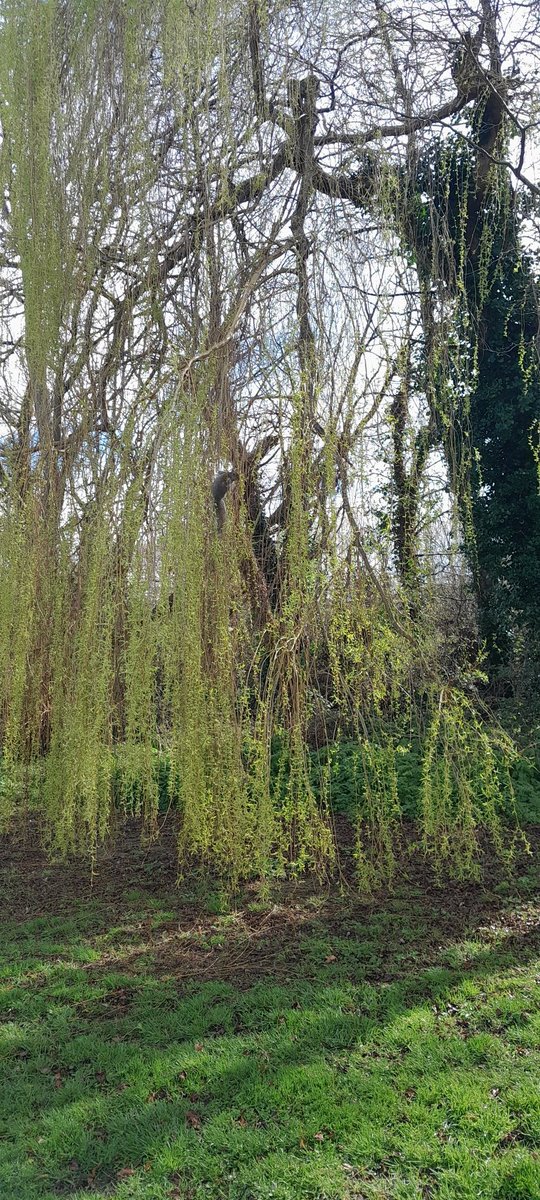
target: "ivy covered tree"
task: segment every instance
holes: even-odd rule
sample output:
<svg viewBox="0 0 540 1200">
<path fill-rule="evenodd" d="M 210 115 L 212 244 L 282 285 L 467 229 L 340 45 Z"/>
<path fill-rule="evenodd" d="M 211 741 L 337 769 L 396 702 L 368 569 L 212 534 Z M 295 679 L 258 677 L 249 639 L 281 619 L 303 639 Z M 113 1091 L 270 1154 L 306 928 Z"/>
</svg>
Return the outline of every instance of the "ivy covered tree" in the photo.
<svg viewBox="0 0 540 1200">
<path fill-rule="evenodd" d="M 479 57 L 487 23 L 483 20 L 475 40 L 464 36 L 457 60 L 466 64 L 466 87 L 476 95 L 469 120 L 469 135 L 435 147 L 419 163 L 410 202 L 409 236 L 423 286 L 449 292 L 457 301 L 456 328 L 462 366 L 464 346 L 468 373 L 453 371 L 450 389 L 439 374 L 437 389 L 438 417 L 461 509 L 464 540 L 477 592 L 481 622 L 495 676 L 507 669 L 513 653 L 519 653 L 526 638 L 529 651 L 537 654 L 536 636 L 540 614 L 540 495 L 535 447 L 540 419 L 540 364 L 538 354 L 538 300 L 533 265 L 521 242 L 520 202 L 514 194 L 504 156 L 514 128 L 508 106 L 509 89 L 514 80 L 503 77 L 493 12 L 485 4 L 491 53 L 490 70 L 482 67 Z"/>
</svg>

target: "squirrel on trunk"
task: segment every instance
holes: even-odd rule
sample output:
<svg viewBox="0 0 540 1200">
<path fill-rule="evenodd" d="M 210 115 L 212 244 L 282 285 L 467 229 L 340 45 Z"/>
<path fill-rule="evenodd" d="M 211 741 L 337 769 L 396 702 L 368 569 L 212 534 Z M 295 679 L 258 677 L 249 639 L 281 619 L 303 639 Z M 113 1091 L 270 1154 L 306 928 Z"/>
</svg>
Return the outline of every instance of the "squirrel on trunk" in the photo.
<svg viewBox="0 0 540 1200">
<path fill-rule="evenodd" d="M 233 484 L 238 481 L 239 477 L 237 470 L 220 471 L 213 480 L 211 489 L 217 521 L 218 532 L 221 533 L 226 519 L 225 497 Z"/>
</svg>

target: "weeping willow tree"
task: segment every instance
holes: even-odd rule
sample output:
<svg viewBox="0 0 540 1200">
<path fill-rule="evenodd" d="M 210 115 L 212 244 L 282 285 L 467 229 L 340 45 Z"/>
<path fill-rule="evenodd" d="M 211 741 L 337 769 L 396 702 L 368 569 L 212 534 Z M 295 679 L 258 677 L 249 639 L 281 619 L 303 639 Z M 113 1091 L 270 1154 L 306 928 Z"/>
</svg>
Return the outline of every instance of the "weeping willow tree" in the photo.
<svg viewBox="0 0 540 1200">
<path fill-rule="evenodd" d="M 510 191 L 504 166 L 481 176 L 479 153 L 499 152 L 506 99 L 493 141 L 460 156 L 444 144 L 429 159 L 410 136 L 451 114 L 486 111 L 488 95 L 477 73 L 429 117 L 413 117 L 414 92 L 400 72 L 394 40 L 404 32 L 378 2 L 360 39 L 385 55 L 407 118 L 396 127 L 382 122 L 367 58 L 363 87 L 376 119 L 363 133 L 326 126 L 349 45 L 336 15 L 338 55 L 306 5 L 305 54 L 296 55 L 301 23 L 295 6 L 209 0 L 87 4 L 14 0 L 4 6 L 0 36 L 1 149 L 5 403 L 1 412 L 0 647 L 3 824 L 37 811 L 52 852 L 95 851 L 119 810 L 141 814 L 147 837 L 157 833 L 161 759 L 166 758 L 168 799 L 180 812 L 180 860 L 205 859 L 232 881 L 254 873 L 332 869 L 337 854 L 332 815 L 336 746 L 351 743 L 360 803 L 355 856 L 363 886 L 393 875 L 402 821 L 395 756 L 414 735 L 425 755 L 418 800 L 424 847 L 441 869 L 472 872 L 480 833 L 486 827 L 502 855 L 507 847 L 502 815 L 512 809 L 509 742 L 485 722 L 476 688 L 479 676 L 475 635 L 449 653 L 440 619 L 441 591 L 428 564 L 455 564 L 463 541 L 472 563 L 486 564 L 504 525 L 473 474 L 489 462 L 486 422 L 489 355 L 479 329 L 492 303 L 499 306 L 499 343 L 520 320 L 506 290 L 533 275 L 514 241 L 506 254 Z M 512 335 L 521 455 L 533 426 L 535 386 L 529 310 L 527 332 Z M 435 516 L 429 467 L 452 491 L 453 508 Z M 227 471 L 228 493 L 217 505 L 211 484 L 220 470 Z M 532 512 L 535 493 L 528 458 L 523 482 Z M 491 576 L 504 594 L 507 581 L 495 564 Z M 466 414 L 470 414 L 473 441 L 465 452 Z M 484 428 L 483 465 L 476 454 Z"/>
</svg>

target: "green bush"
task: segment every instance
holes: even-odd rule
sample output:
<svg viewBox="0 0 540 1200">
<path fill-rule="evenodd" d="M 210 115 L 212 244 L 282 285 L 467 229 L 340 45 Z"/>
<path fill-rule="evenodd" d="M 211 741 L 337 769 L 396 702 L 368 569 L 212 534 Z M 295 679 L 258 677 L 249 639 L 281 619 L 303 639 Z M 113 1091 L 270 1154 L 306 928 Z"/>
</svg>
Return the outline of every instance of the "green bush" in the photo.
<svg viewBox="0 0 540 1200">
<path fill-rule="evenodd" d="M 362 811 L 364 788 L 361 743 L 348 739 L 309 753 L 311 784 L 316 795 L 328 801 L 332 812 L 346 816 L 354 821 Z M 397 742 L 394 753 L 400 807 L 404 819 L 413 821 L 419 819 L 423 756 L 421 741 L 417 739 L 408 743 Z M 516 810 L 520 824 L 540 824 L 540 766 L 531 759 L 519 754 L 510 769 L 510 778 L 514 789 Z M 113 793 L 116 805 L 134 813 L 139 811 L 141 803 L 141 789 L 136 779 L 126 782 L 120 746 L 115 756 L 113 776 Z M 288 752 L 282 740 L 277 736 L 272 739 L 271 752 L 270 784 L 274 801 L 279 804 L 285 797 L 289 773 Z M 160 813 L 178 805 L 177 791 L 171 788 L 171 765 L 167 752 L 154 750 L 154 768 L 158 789 Z M 8 787 L 6 779 L 0 775 L 0 791 Z"/>
</svg>

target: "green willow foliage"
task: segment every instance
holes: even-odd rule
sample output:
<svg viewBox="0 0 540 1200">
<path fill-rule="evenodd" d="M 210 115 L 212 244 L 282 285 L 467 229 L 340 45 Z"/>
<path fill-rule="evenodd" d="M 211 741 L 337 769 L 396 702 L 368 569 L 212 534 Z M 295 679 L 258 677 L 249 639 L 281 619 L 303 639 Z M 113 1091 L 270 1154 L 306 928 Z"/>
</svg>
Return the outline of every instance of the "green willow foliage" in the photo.
<svg viewBox="0 0 540 1200">
<path fill-rule="evenodd" d="M 439 674 L 436 630 L 419 618 L 415 625 L 399 595 L 377 590 L 331 513 L 321 550 L 312 539 L 319 484 L 306 414 L 310 379 L 300 371 L 288 436 L 287 520 L 278 540 L 278 600 L 260 620 L 252 517 L 240 482 L 220 534 L 210 491 L 215 466 L 235 452 L 233 421 L 218 428 L 215 407 L 220 378 L 220 355 L 211 353 L 210 319 L 194 331 L 189 372 L 179 349 L 156 412 L 157 436 L 133 468 L 133 448 L 144 438 L 136 416 L 123 418 L 113 433 L 99 413 L 103 395 L 73 370 L 69 434 L 62 433 L 62 395 L 54 391 L 86 288 L 103 256 L 114 254 L 114 221 L 133 221 L 142 234 L 152 221 L 143 201 L 153 182 L 157 152 L 147 129 L 155 92 L 171 106 L 175 137 L 194 144 L 193 107 L 203 82 L 212 76 L 224 143 L 231 139 L 226 73 L 220 69 L 221 19 L 234 32 L 237 8 L 210 2 L 194 6 L 179 0 L 130 4 L 8 0 L 3 9 L 0 49 L 3 136 L 1 170 L 13 213 L 13 256 L 21 283 L 24 336 L 20 440 L 11 450 L 0 520 L 0 661 L 2 760 L 1 818 L 5 828 L 28 809 L 37 810 L 53 853 L 94 852 L 112 823 L 115 804 L 142 816 L 148 837 L 158 829 L 157 749 L 168 753 L 170 801 L 181 813 L 180 860 L 205 859 L 229 880 L 274 872 L 333 869 L 336 851 L 331 812 L 331 746 L 315 781 L 308 749 L 309 725 L 338 714 L 333 734 L 356 738 L 363 799 L 355 851 L 363 887 L 392 877 L 402 824 L 393 751 L 406 730 L 421 728 L 425 741 L 422 816 L 425 850 L 461 872 L 473 870 L 478 833 L 487 826 L 498 849 L 504 848 L 502 814 L 510 808 L 505 746 L 499 753 L 470 701 Z M 114 316 L 99 348 L 87 345 L 80 351 L 107 360 L 121 331 Z M 114 469 L 99 473 L 100 456 L 114 439 Z M 159 264 L 149 260 L 144 267 L 150 300 Z M 147 384 L 142 382 L 133 411 L 144 408 Z M 76 481 L 86 502 L 76 501 L 67 479 Z M 123 137 L 121 160 L 108 152 Z M 280 747 L 277 772 L 270 769 L 276 744 Z M 92 316 L 104 298 L 94 292 Z"/>
</svg>

